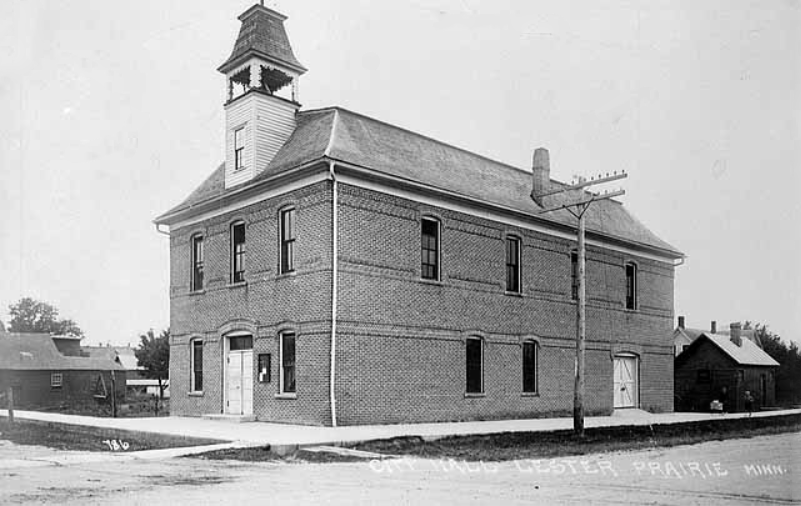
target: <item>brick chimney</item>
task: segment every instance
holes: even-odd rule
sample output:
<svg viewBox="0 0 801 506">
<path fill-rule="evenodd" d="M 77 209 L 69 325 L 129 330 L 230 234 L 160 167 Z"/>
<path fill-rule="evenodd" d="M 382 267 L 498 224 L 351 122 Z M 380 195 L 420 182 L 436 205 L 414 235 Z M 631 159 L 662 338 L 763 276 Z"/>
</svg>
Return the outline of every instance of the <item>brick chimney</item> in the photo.
<svg viewBox="0 0 801 506">
<path fill-rule="evenodd" d="M 734 322 L 730 324 L 730 340 L 739 347 L 742 346 L 741 329 L 741 322 Z"/>
<path fill-rule="evenodd" d="M 717 332 L 717 330 L 716 321 L 711 321 L 711 325 L 710 329 L 712 334 L 718 333 Z"/>
<path fill-rule="evenodd" d="M 550 188 L 550 172 L 549 153 L 547 149 L 542 147 L 536 149 L 533 155 L 532 166 L 533 177 L 532 182 L 532 189 L 531 196 L 539 206 L 543 206 L 544 199 L 539 196 Z"/>
<path fill-rule="evenodd" d="M 685 317 L 683 316 L 678 316 L 678 326 L 680 329 L 684 329 L 685 327 Z"/>
</svg>

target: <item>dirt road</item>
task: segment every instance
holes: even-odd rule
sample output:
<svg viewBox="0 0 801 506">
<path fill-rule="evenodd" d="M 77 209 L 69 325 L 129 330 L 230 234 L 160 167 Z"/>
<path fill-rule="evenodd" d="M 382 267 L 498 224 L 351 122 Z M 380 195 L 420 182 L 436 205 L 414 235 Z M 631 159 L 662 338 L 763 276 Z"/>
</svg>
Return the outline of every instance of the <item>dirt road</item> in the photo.
<svg viewBox="0 0 801 506">
<path fill-rule="evenodd" d="M 78 464 L 32 468 L 0 468 L 0 503 L 150 504 L 220 504 L 224 503 L 275 504 L 616 504 L 801 504 L 801 434 L 795 433 L 666 449 L 597 455 L 572 459 L 491 463 L 410 459 L 339 464 L 323 464 L 218 462 L 193 459 Z"/>
</svg>

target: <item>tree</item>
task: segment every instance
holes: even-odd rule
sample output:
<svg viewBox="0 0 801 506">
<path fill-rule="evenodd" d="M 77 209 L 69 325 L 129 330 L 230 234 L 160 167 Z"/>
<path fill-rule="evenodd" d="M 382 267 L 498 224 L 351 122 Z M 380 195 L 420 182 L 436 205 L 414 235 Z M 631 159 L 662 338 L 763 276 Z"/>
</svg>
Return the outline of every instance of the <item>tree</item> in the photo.
<svg viewBox="0 0 801 506">
<path fill-rule="evenodd" d="M 764 351 L 780 364 L 777 369 L 775 378 L 776 388 L 776 397 L 778 402 L 784 404 L 794 404 L 801 401 L 801 351 L 795 342 L 790 342 L 789 346 L 776 334 L 769 330 L 766 325 L 756 324 L 754 329 L 762 344 Z"/>
<path fill-rule="evenodd" d="M 140 345 L 134 352 L 140 366 L 144 367 L 144 375 L 148 378 L 158 380 L 159 392 L 159 402 L 163 401 L 164 391 L 166 388 L 166 381 L 169 376 L 169 365 L 170 347 L 169 343 L 170 333 L 169 329 L 164 329 L 158 337 L 155 336 L 153 329 L 149 329 L 146 334 L 140 335 Z M 155 408 L 158 414 L 158 401 Z"/>
<path fill-rule="evenodd" d="M 83 337 L 84 333 L 72 319 L 59 319 L 59 312 L 53 305 L 28 297 L 23 297 L 15 304 L 9 305 L 9 311 L 11 318 L 9 322 L 9 332 L 26 332 L 47 333 L 57 335 L 65 335 Z"/>
</svg>

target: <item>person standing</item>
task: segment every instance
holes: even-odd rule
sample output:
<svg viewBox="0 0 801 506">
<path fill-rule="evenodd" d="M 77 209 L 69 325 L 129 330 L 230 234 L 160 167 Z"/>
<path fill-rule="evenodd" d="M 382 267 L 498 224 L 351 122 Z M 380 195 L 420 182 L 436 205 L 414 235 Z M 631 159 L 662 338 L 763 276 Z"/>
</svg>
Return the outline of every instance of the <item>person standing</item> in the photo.
<svg viewBox="0 0 801 506">
<path fill-rule="evenodd" d="M 746 390 L 744 394 L 745 408 L 748 412 L 750 418 L 751 414 L 752 416 L 754 399 L 751 394 L 750 391 Z"/>
</svg>

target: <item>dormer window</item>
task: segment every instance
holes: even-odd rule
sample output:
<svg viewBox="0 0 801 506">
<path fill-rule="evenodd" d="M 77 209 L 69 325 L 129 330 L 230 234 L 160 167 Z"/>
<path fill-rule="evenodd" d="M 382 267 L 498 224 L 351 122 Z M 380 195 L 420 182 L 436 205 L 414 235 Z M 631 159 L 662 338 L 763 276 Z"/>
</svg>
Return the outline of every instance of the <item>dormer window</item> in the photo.
<svg viewBox="0 0 801 506">
<path fill-rule="evenodd" d="M 244 127 L 240 127 L 234 131 L 234 152 L 235 170 L 239 170 L 244 168 L 244 133 Z"/>
</svg>

